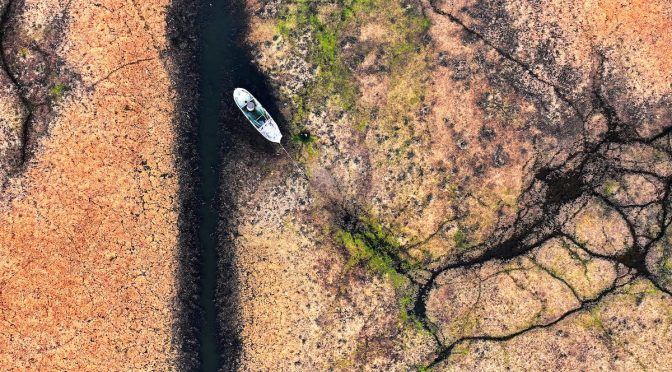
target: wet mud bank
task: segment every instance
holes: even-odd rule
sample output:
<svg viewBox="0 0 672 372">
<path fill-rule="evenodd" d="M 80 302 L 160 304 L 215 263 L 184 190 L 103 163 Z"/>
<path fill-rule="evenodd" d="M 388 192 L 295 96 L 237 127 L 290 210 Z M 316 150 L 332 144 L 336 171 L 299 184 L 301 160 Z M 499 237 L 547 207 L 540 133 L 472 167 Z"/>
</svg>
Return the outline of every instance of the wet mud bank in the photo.
<svg viewBox="0 0 672 372">
<path fill-rule="evenodd" d="M 242 190 L 248 174 L 258 171 L 260 162 L 254 161 L 254 154 L 269 157 L 277 151 L 246 123 L 231 98 L 232 89 L 239 86 L 247 88 L 261 100 L 276 119 L 281 119 L 270 89 L 264 77 L 251 62 L 252 58 L 243 41 L 248 25 L 248 16 L 241 1 L 216 1 L 197 3 L 175 0 L 167 17 L 169 31 L 171 71 L 178 100 L 175 121 L 178 137 L 177 162 L 180 175 L 180 190 L 179 203 L 180 255 L 179 290 L 175 330 L 177 347 L 180 351 L 179 365 L 186 370 L 236 370 L 241 350 L 235 254 L 230 238 L 235 232 L 235 195 Z"/>
<path fill-rule="evenodd" d="M 214 299 L 216 306 L 219 347 L 219 367 L 224 370 L 234 370 L 239 366 L 243 344 L 240 334 L 242 325 L 240 319 L 239 284 L 236 249 L 233 240 L 237 234 L 237 218 L 239 210 L 238 196 L 248 191 L 258 178 L 260 172 L 274 168 L 275 161 L 282 158 L 276 156 L 278 149 L 260 135 L 245 119 L 233 102 L 232 93 L 236 87 L 243 87 L 253 93 L 276 120 L 285 136 L 289 133 L 282 118 L 272 89 L 265 75 L 261 73 L 253 63 L 254 57 L 246 43 L 245 38 L 249 30 L 249 14 L 242 0 L 213 2 L 209 15 L 213 19 L 216 29 L 212 31 L 210 42 L 223 50 L 211 67 L 222 74 L 210 95 L 212 100 L 219 96 L 219 106 L 215 118 L 209 115 L 202 119 L 211 121 L 206 127 L 216 124 L 220 141 L 220 164 L 215 168 L 219 182 L 216 197 L 219 217 L 216 228 L 217 232 L 216 251 L 217 263 Z"/>
<path fill-rule="evenodd" d="M 197 212 L 199 203 L 198 192 L 199 185 L 197 139 L 198 77 L 198 42 L 197 17 L 199 10 L 199 4 L 195 2 L 174 0 L 166 16 L 169 45 L 168 58 L 173 88 L 177 94 L 175 113 L 173 120 L 178 140 L 176 141 L 177 169 L 179 176 L 178 212 L 179 236 L 179 266 L 177 276 L 178 283 L 174 332 L 175 348 L 179 351 L 177 365 L 183 370 L 194 370 L 200 366 L 198 337 L 201 324 L 199 266 L 201 258 L 198 239 L 198 223 Z"/>
</svg>

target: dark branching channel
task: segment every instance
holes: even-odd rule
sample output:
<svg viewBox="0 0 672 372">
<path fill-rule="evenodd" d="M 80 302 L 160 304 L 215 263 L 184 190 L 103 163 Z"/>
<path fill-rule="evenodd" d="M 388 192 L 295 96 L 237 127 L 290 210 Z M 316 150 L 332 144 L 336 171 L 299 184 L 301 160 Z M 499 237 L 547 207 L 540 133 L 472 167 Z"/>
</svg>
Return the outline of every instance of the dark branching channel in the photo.
<svg viewBox="0 0 672 372">
<path fill-rule="evenodd" d="M 634 117 L 625 117 L 612 103 L 617 97 L 610 96 L 607 81 L 614 79 L 605 68 L 609 61 L 601 54 L 595 53 L 596 67 L 588 97 L 580 97 L 591 104 L 587 108 L 579 109 L 580 105 L 562 88 L 540 77 L 531 67 L 486 38 L 483 34 L 465 24 L 460 18 L 433 5 L 433 11 L 461 27 L 465 33 L 485 47 L 496 51 L 504 61 L 515 66 L 514 73 L 534 79 L 543 86 L 549 86 L 552 92 L 572 115 L 569 121 L 585 123 L 597 116 L 606 121 L 606 128 L 597 136 L 586 133 L 568 150 L 558 151 L 549 162 L 538 161 L 534 166 L 535 172 L 519 200 L 519 209 L 514 222 L 500 226 L 495 236 L 455 261 L 433 270 L 428 280 L 420 285 L 412 313 L 437 340 L 438 350 L 436 358 L 429 366 L 436 366 L 451 356 L 456 346 L 468 341 L 505 341 L 535 329 L 551 327 L 571 315 L 594 306 L 608 295 L 639 278 L 646 278 L 661 292 L 672 295 L 672 285 L 650 257 L 655 246 L 665 239 L 672 221 L 671 211 L 672 173 L 668 167 L 672 156 L 672 127 L 669 123 L 661 125 L 656 131 L 645 136 L 634 130 L 638 124 Z M 556 238 L 562 239 L 574 245 L 590 257 L 610 261 L 620 272 L 612 283 L 595 296 L 588 298 L 582 297 L 561 277 L 551 275 L 571 290 L 579 304 L 550 321 L 533 324 L 527 328 L 504 335 L 466 336 L 446 343 L 429 317 L 427 309 L 428 298 L 439 276 L 451 270 L 462 269 L 477 269 L 487 262 L 506 262 L 531 253 L 546 242 Z M 616 252 L 598 251 L 587 242 L 578 238 L 568 226 L 576 216 L 591 203 L 599 205 L 606 213 L 623 222 L 627 244 L 626 249 Z M 653 190 L 644 197 L 634 198 L 624 194 L 622 189 L 639 187 L 633 181 L 646 183 Z"/>
</svg>

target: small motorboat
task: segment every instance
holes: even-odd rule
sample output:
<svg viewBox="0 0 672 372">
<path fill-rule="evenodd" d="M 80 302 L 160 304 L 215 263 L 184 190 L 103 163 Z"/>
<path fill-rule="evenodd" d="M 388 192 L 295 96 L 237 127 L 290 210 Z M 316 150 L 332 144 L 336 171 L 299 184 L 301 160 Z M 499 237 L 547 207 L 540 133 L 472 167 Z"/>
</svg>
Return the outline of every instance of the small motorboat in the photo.
<svg viewBox="0 0 672 372">
<path fill-rule="evenodd" d="M 280 143 L 282 136 L 278 127 L 275 121 L 263 107 L 255 97 L 246 90 L 242 88 L 236 88 L 233 93 L 233 97 L 236 104 L 251 124 L 256 128 L 258 132 L 268 140 L 275 143 Z"/>
</svg>

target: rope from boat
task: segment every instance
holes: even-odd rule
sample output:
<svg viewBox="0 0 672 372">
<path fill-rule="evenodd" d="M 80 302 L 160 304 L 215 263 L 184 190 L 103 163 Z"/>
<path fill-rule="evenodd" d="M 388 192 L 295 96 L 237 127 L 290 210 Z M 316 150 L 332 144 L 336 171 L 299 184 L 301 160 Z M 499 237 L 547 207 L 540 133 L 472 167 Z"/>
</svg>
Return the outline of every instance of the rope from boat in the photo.
<svg viewBox="0 0 672 372">
<path fill-rule="evenodd" d="M 314 187 L 314 180 L 311 180 L 300 166 L 300 165 L 288 152 L 281 143 L 278 143 L 281 148 L 290 159 L 300 173 L 307 179 L 309 188 Z M 356 209 L 358 214 L 364 216 L 369 214 L 368 210 L 366 209 L 359 203 L 354 199 L 349 199 L 350 206 Z M 351 214 L 352 212 L 347 206 L 341 203 L 337 200 L 329 198 L 333 200 L 329 207 L 340 209 L 342 213 Z M 342 189 L 337 180 L 334 185 L 334 186 L 342 196 L 346 194 Z M 392 235 L 392 231 L 386 226 L 380 226 L 387 234 Z"/>
<path fill-rule="evenodd" d="M 290 159 L 297 169 L 301 174 L 308 179 L 308 177 L 307 175 L 300 166 L 298 162 L 291 156 L 281 143 L 278 143 L 281 148 Z"/>
</svg>

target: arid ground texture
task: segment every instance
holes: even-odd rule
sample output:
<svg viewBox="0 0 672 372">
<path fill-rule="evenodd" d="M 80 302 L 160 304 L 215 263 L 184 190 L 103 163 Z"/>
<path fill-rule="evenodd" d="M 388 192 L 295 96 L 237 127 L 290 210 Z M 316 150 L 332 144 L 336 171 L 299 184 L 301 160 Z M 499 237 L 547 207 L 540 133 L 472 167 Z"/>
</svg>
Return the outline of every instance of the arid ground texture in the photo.
<svg viewBox="0 0 672 372">
<path fill-rule="evenodd" d="M 174 153 L 175 133 L 173 126 L 175 92 L 171 87 L 167 62 L 161 55 L 166 48 L 166 1 L 2 1 L 2 35 L 0 181 L 2 188 L 0 214 L 0 365 L 3 370 L 71 370 L 166 369 L 174 365 L 177 353 L 173 345 L 173 307 L 176 295 L 177 217 L 177 181 Z"/>
<path fill-rule="evenodd" d="M 244 13 L 245 30 L 236 30 L 247 61 L 262 74 L 290 156 L 236 128 L 249 125 L 242 116 L 228 115 L 231 98 L 222 96 L 222 133 L 230 143 L 220 154 L 217 228 L 216 329 L 221 369 L 285 371 L 614 370 L 672 370 L 672 28 L 672 3 L 664 0 L 492 0 L 238 0 L 227 2 Z M 201 366 L 199 289 L 202 284 L 193 208 L 209 201 L 196 200 L 196 91 L 198 55 L 196 8 L 206 12 L 209 5 L 167 0 L 0 0 L 0 370 L 191 370 Z"/>
</svg>

